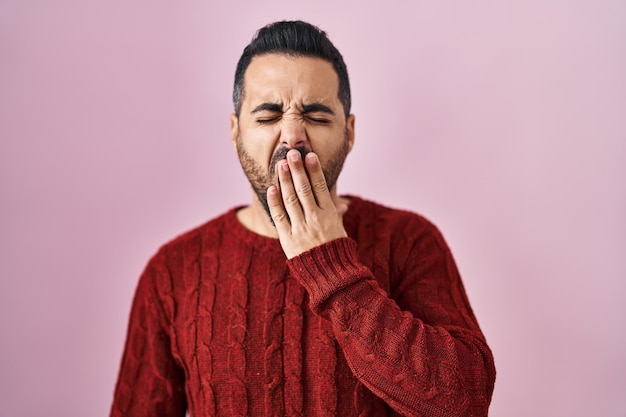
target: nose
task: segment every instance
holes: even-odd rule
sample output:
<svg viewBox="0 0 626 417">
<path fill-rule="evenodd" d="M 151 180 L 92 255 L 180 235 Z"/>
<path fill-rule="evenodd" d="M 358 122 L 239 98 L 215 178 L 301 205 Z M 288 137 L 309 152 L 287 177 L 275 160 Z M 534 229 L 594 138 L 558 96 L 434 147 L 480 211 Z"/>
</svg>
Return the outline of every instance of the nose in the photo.
<svg viewBox="0 0 626 417">
<path fill-rule="evenodd" d="M 301 115 L 287 113 L 283 117 L 280 135 L 280 141 L 282 145 L 291 148 L 306 146 L 308 139 L 304 125 L 304 121 Z"/>
</svg>

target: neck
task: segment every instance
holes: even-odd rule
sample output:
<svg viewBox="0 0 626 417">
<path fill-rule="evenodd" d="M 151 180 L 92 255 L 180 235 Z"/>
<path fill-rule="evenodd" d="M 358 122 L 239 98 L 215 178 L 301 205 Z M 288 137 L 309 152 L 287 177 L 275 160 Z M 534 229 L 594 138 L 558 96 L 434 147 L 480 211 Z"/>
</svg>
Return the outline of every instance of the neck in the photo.
<svg viewBox="0 0 626 417">
<path fill-rule="evenodd" d="M 277 232 L 264 207 L 254 192 L 252 195 L 252 201 L 250 205 L 237 211 L 237 218 L 242 225 L 249 230 L 260 235 L 271 238 L 278 238 Z"/>
</svg>

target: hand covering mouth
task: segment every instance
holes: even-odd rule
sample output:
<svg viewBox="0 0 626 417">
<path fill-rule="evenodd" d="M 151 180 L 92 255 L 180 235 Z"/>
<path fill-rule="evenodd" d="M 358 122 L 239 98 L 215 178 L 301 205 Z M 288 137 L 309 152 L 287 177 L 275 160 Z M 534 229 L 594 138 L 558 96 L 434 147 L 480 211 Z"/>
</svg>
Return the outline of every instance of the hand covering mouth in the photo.
<svg viewBox="0 0 626 417">
<path fill-rule="evenodd" d="M 269 169 L 270 177 L 275 179 L 275 173 L 276 164 L 280 161 L 286 158 L 288 152 L 292 149 L 299 151 L 303 161 L 305 157 L 311 150 L 303 146 L 293 147 L 295 148 L 282 147 L 278 148 L 274 153 L 270 161 L 270 165 Z"/>
</svg>

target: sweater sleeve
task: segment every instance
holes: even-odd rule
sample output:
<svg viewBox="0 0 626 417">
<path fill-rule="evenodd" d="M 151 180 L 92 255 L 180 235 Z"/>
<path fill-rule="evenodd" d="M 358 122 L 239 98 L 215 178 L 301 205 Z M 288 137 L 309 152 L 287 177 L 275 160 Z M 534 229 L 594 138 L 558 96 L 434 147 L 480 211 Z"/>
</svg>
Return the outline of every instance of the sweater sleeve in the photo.
<svg viewBox="0 0 626 417">
<path fill-rule="evenodd" d="M 112 417 L 125 417 L 166 416 L 171 417 L 184 416 L 187 408 L 184 387 L 184 373 L 172 357 L 168 327 L 157 292 L 158 282 L 168 272 L 157 254 L 151 261 L 139 280 L 131 310 L 127 337 L 110 415 Z"/>
<path fill-rule="evenodd" d="M 407 261 L 400 269 L 399 282 L 392 291 L 393 297 L 383 290 L 368 268 L 359 262 L 355 242 L 349 238 L 338 239 L 312 249 L 288 261 L 292 273 L 297 276 L 309 294 L 312 311 L 331 321 L 337 340 L 355 376 L 376 395 L 403 416 L 486 416 L 494 387 L 495 371 L 492 355 L 471 310 L 451 254 L 438 232 L 433 230 L 408 249 Z"/>
</svg>

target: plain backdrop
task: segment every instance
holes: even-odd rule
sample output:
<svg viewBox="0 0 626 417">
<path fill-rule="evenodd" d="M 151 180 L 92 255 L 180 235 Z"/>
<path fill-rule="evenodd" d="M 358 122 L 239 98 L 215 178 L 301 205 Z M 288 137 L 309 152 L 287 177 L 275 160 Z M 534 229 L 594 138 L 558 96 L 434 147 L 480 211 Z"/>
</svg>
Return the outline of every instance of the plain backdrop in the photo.
<svg viewBox="0 0 626 417">
<path fill-rule="evenodd" d="M 626 417 L 626 302 L 626 3 L 622 0 L 473 1 L 295 2 L 264 1 L 248 2 L 166 1 L 0 0 L 0 417 L 79 417 L 108 415 L 125 336 L 129 308 L 137 280 L 149 257 L 168 239 L 250 199 L 250 191 L 231 145 L 228 128 L 231 87 L 236 61 L 257 28 L 277 19 L 305 19 L 325 29 L 345 57 L 351 78 L 357 126 L 356 144 L 339 181 L 339 191 L 419 212 L 439 226 L 453 251 L 473 306 L 495 356 L 498 373 L 490 416 Z"/>
</svg>

